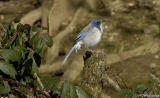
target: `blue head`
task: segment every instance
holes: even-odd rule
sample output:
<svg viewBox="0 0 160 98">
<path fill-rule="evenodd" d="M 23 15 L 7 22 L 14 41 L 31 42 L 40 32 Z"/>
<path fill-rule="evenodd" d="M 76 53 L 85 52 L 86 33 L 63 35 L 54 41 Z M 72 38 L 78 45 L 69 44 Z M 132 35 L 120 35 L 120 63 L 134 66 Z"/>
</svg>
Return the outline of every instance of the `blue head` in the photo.
<svg viewBox="0 0 160 98">
<path fill-rule="evenodd" d="M 100 31 L 103 31 L 102 26 L 102 24 L 103 20 L 95 18 L 90 22 L 90 24 L 89 25 L 93 27 L 97 27 Z"/>
</svg>

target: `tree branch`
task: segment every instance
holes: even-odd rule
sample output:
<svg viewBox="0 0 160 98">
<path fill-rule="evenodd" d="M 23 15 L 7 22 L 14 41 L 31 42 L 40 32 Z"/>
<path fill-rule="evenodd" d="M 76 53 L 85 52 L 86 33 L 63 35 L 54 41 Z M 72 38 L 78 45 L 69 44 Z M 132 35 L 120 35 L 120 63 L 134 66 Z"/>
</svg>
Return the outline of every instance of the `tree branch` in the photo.
<svg viewBox="0 0 160 98">
<path fill-rule="evenodd" d="M 16 84 L 18 86 L 24 87 L 34 92 L 36 92 L 45 96 L 48 98 L 50 98 L 52 97 L 48 95 L 41 91 L 31 87 L 29 85 L 25 85 L 21 83 L 17 82 L 13 80 L 1 77 L 0 76 L 0 80 L 8 81 L 9 82 L 13 84 Z"/>
</svg>

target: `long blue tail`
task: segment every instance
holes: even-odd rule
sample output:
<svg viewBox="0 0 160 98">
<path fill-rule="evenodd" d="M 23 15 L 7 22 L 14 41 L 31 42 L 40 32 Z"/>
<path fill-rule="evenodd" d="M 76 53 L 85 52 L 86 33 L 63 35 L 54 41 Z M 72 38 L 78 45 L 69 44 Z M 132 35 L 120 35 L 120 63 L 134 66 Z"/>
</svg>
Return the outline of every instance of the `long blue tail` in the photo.
<svg viewBox="0 0 160 98">
<path fill-rule="evenodd" d="M 77 46 L 77 44 L 75 44 L 69 52 L 65 58 L 62 63 L 62 65 L 64 65 L 68 58 L 75 49 Z"/>
</svg>

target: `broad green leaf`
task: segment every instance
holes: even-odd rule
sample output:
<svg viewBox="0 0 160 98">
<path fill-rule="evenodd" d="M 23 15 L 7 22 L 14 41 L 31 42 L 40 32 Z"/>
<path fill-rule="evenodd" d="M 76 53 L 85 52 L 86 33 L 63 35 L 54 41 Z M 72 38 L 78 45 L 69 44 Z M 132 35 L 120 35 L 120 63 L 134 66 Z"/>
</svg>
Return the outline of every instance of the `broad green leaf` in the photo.
<svg viewBox="0 0 160 98">
<path fill-rule="evenodd" d="M 76 92 L 78 96 L 78 98 L 91 98 L 91 96 L 88 96 L 90 95 L 81 88 L 82 87 L 76 86 Z"/>
<path fill-rule="evenodd" d="M 25 58 L 26 48 L 22 45 L 18 45 L 20 46 L 13 47 L 13 51 L 14 50 L 18 52 L 21 53 L 22 58 L 24 59 Z"/>
<path fill-rule="evenodd" d="M 77 98 L 76 89 L 73 84 L 67 81 L 66 80 L 63 84 L 62 88 L 61 97 L 64 98 Z"/>
<path fill-rule="evenodd" d="M 53 41 L 51 37 L 51 35 L 50 37 L 47 33 L 43 33 L 43 39 L 49 48 L 50 47 L 53 45 Z"/>
<path fill-rule="evenodd" d="M 4 85 L 0 84 L 0 95 L 3 94 L 7 94 L 8 93 L 10 89 L 5 87 Z"/>
<path fill-rule="evenodd" d="M 132 88 L 136 94 L 138 91 L 139 93 L 145 91 L 143 90 L 147 89 L 147 86 L 143 84 L 139 84 L 141 85 L 137 85 Z"/>
<path fill-rule="evenodd" d="M 34 48 L 37 53 L 40 53 L 42 49 L 43 45 L 42 39 L 40 37 L 34 44 Z"/>
<path fill-rule="evenodd" d="M 38 32 L 34 35 L 33 35 L 30 41 L 30 44 L 33 45 L 35 41 L 39 38 L 39 34 L 41 33 Z"/>
<path fill-rule="evenodd" d="M 59 77 L 52 77 L 48 75 L 42 75 L 44 76 L 40 76 L 40 78 L 46 90 L 52 89 L 50 88 L 53 87 L 53 91 L 58 90 L 58 87 L 57 87 L 59 83 L 60 79 Z"/>
<path fill-rule="evenodd" d="M 42 27 L 42 30 L 48 30 L 48 27 Z"/>
<path fill-rule="evenodd" d="M 43 44 L 42 39 L 43 38 L 39 38 L 39 33 L 36 33 L 31 39 L 30 43 L 36 52 L 36 53 L 40 53 L 42 49 Z"/>
<path fill-rule="evenodd" d="M 119 91 L 118 94 L 120 98 L 132 98 L 132 93 L 131 89 L 123 89 Z"/>
<path fill-rule="evenodd" d="M 139 94 L 138 96 L 137 93 L 133 93 L 132 98 L 139 98 Z"/>
<path fill-rule="evenodd" d="M 32 56 L 33 64 L 32 62 L 32 67 L 31 74 L 34 75 L 34 73 L 38 73 L 39 69 L 38 71 L 38 67 L 33 57 Z"/>
<path fill-rule="evenodd" d="M 15 18 L 13 21 L 16 23 L 20 22 L 20 19 L 19 18 Z"/>
<path fill-rule="evenodd" d="M 17 73 L 14 67 L 12 67 L 14 66 L 3 61 L 0 61 L 0 70 L 4 73 L 8 75 L 9 75 L 14 78 Z"/>
<path fill-rule="evenodd" d="M 11 21 L 8 26 L 8 30 L 9 34 L 11 34 L 15 33 L 16 30 L 15 29 L 13 24 L 12 23 Z"/>
<path fill-rule="evenodd" d="M 17 52 L 17 51 L 10 49 L 0 49 L 0 56 L 6 60 L 17 61 L 19 61 L 21 58 L 21 53 Z"/>
<path fill-rule="evenodd" d="M 33 32 L 40 32 L 42 29 L 41 28 L 36 26 L 32 26 L 31 29 Z"/>
</svg>

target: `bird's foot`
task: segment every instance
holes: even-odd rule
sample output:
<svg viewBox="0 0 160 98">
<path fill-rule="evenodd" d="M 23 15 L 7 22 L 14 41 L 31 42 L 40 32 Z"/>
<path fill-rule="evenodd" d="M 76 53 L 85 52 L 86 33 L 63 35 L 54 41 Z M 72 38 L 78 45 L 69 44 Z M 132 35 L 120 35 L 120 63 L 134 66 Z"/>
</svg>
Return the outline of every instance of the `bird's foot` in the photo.
<svg viewBox="0 0 160 98">
<path fill-rule="evenodd" d="M 95 50 L 92 50 L 88 48 L 87 51 L 92 53 L 92 54 L 96 52 Z"/>
</svg>

